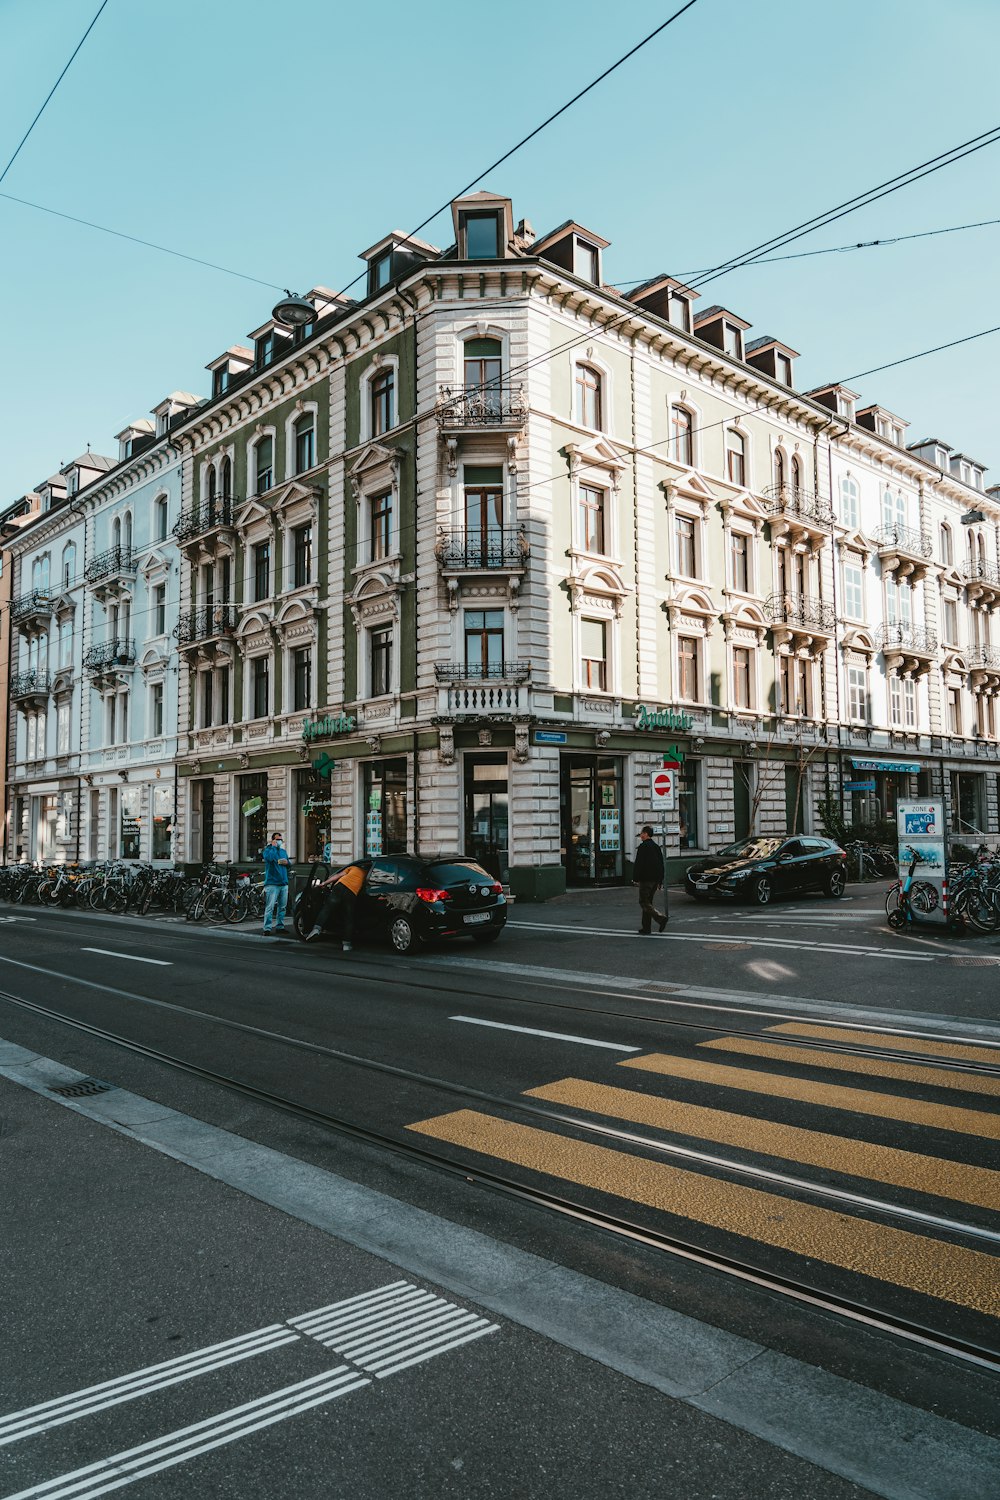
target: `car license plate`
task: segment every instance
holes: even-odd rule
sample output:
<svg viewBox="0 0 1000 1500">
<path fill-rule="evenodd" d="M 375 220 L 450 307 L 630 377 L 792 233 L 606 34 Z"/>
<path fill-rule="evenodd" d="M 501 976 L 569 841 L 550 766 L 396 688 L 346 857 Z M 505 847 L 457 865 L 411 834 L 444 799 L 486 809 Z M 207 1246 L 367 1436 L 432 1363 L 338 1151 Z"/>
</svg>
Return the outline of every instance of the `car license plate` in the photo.
<svg viewBox="0 0 1000 1500">
<path fill-rule="evenodd" d="M 466 914 L 463 921 L 468 924 L 487 922 L 491 919 L 491 912 L 480 912 L 482 913 Z"/>
<path fill-rule="evenodd" d="M 695 881 L 695 889 L 701 891 L 707 891 L 709 888 L 707 881 Z"/>
</svg>

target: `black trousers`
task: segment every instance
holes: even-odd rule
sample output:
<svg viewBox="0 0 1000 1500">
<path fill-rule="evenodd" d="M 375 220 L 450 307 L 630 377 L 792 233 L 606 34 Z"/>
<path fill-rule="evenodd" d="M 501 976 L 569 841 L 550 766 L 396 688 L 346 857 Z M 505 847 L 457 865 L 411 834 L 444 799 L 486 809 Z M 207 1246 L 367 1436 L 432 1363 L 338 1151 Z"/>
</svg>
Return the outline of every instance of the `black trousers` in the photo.
<svg viewBox="0 0 1000 1500">
<path fill-rule="evenodd" d="M 642 923 L 642 932 L 651 933 L 653 921 L 661 922 L 667 910 L 666 893 L 664 891 L 664 913 L 657 911 L 654 903 L 656 893 L 659 888 L 659 882 L 639 882 L 638 889 Z"/>
<path fill-rule="evenodd" d="M 350 942 L 353 938 L 357 897 L 344 884 L 336 884 L 327 894 L 317 914 L 316 924 L 326 932 L 333 933 L 338 927 L 341 940 Z"/>
</svg>

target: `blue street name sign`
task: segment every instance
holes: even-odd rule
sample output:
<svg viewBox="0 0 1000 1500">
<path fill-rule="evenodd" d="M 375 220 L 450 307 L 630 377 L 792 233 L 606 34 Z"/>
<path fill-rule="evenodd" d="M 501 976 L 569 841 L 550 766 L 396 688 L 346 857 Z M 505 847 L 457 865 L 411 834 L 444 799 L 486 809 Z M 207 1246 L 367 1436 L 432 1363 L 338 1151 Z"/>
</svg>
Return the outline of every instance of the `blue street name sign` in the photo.
<svg viewBox="0 0 1000 1500">
<path fill-rule="evenodd" d="M 874 778 L 870 779 L 848 781 L 844 782 L 844 790 L 849 791 L 873 791 L 877 788 Z"/>
<path fill-rule="evenodd" d="M 533 737 L 536 744 L 541 744 L 562 745 L 567 743 L 568 736 L 566 732 L 560 731 L 536 730 Z"/>
</svg>

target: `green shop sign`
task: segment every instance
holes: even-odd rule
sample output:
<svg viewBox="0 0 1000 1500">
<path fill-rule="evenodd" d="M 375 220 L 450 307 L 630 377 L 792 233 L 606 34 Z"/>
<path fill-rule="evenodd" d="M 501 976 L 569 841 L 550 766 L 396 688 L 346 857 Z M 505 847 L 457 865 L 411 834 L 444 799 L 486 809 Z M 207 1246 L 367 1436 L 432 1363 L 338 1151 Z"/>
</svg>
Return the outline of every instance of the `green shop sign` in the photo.
<svg viewBox="0 0 1000 1500">
<path fill-rule="evenodd" d="M 302 736 L 306 741 L 331 737 L 336 735 L 354 732 L 356 721 L 354 717 L 341 713 L 337 715 L 327 715 L 320 719 L 308 720 L 304 723 L 302 730 Z"/>
<path fill-rule="evenodd" d="M 671 708 L 651 708 L 639 703 L 635 708 L 634 725 L 635 730 L 660 730 L 687 731 L 693 728 L 694 720 L 689 713 Z"/>
</svg>

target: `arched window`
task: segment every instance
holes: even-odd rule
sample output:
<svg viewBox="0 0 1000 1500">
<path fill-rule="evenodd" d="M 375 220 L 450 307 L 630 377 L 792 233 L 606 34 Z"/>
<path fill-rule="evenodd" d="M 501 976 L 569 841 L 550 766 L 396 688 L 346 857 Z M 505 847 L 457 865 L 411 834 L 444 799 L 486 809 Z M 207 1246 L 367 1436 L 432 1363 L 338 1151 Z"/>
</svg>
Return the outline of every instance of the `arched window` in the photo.
<svg viewBox="0 0 1000 1500">
<path fill-rule="evenodd" d="M 801 461 L 797 455 L 793 455 L 790 462 L 791 484 L 793 493 L 796 498 L 800 496 L 802 488 L 802 468 Z"/>
<path fill-rule="evenodd" d="M 154 506 L 154 539 L 158 541 L 166 541 L 168 534 L 168 501 L 164 498 L 158 498 Z"/>
<path fill-rule="evenodd" d="M 133 522 L 131 512 L 126 512 L 124 523 L 124 539 L 123 544 L 125 552 L 130 555 L 132 551 L 133 535 Z"/>
<path fill-rule="evenodd" d="M 894 493 L 888 488 L 884 491 L 882 504 L 883 516 L 883 525 L 888 528 L 906 527 L 906 503 L 905 498 L 901 492 Z"/>
<path fill-rule="evenodd" d="M 603 430 L 602 415 L 603 400 L 602 377 L 597 370 L 587 364 L 577 364 L 575 368 L 576 403 L 576 419 L 581 425 L 597 430 Z"/>
<path fill-rule="evenodd" d="M 112 527 L 112 547 L 116 550 L 120 549 L 121 545 L 121 521 L 119 517 L 115 517 Z"/>
<path fill-rule="evenodd" d="M 946 566 L 951 567 L 954 562 L 953 538 L 950 526 L 946 523 L 942 523 L 940 527 L 940 544 L 941 562 Z"/>
<path fill-rule="evenodd" d="M 255 494 L 260 495 L 271 489 L 274 483 L 274 445 L 273 438 L 269 435 L 260 437 L 253 451 L 254 456 L 253 463 L 255 478 Z"/>
<path fill-rule="evenodd" d="M 980 532 L 977 537 L 977 542 L 978 560 L 981 568 L 985 571 L 987 562 L 986 541 L 984 535 Z"/>
<path fill-rule="evenodd" d="M 726 436 L 726 475 L 732 483 L 742 486 L 746 484 L 746 440 L 743 435 L 734 429 L 727 429 Z"/>
<path fill-rule="evenodd" d="M 693 468 L 693 415 L 683 407 L 673 406 L 671 413 L 673 448 L 673 457 L 678 462 Z"/>
<path fill-rule="evenodd" d="M 487 338 L 466 339 L 463 352 L 463 379 L 465 392 L 470 394 L 499 389 L 502 376 L 502 347 L 499 340 Z"/>
<path fill-rule="evenodd" d="M 378 369 L 369 382 L 369 423 L 371 436 L 376 437 L 390 430 L 395 424 L 395 369 L 390 365 Z"/>
<path fill-rule="evenodd" d="M 841 480 L 841 519 L 844 524 L 852 529 L 857 530 L 860 524 L 859 505 L 859 487 L 853 477 L 846 475 Z"/>
<path fill-rule="evenodd" d="M 224 501 L 231 498 L 232 490 L 232 461 L 227 455 L 222 461 L 220 478 L 221 480 L 221 495 Z"/>
<path fill-rule="evenodd" d="M 774 461 L 773 465 L 774 475 L 774 485 L 779 494 L 784 491 L 785 485 L 785 457 L 782 449 L 776 449 L 774 455 Z"/>
<path fill-rule="evenodd" d="M 77 552 L 75 543 L 69 541 L 63 549 L 62 558 L 62 573 L 61 586 L 65 590 L 71 587 L 75 578 Z"/>
<path fill-rule="evenodd" d="M 315 464 L 315 433 L 314 416 L 312 412 L 305 412 L 296 420 L 293 429 L 295 472 L 302 473 L 312 468 Z"/>
<path fill-rule="evenodd" d="M 217 473 L 214 464 L 209 466 L 207 476 L 207 499 L 210 506 L 214 503 L 217 493 Z"/>
</svg>

